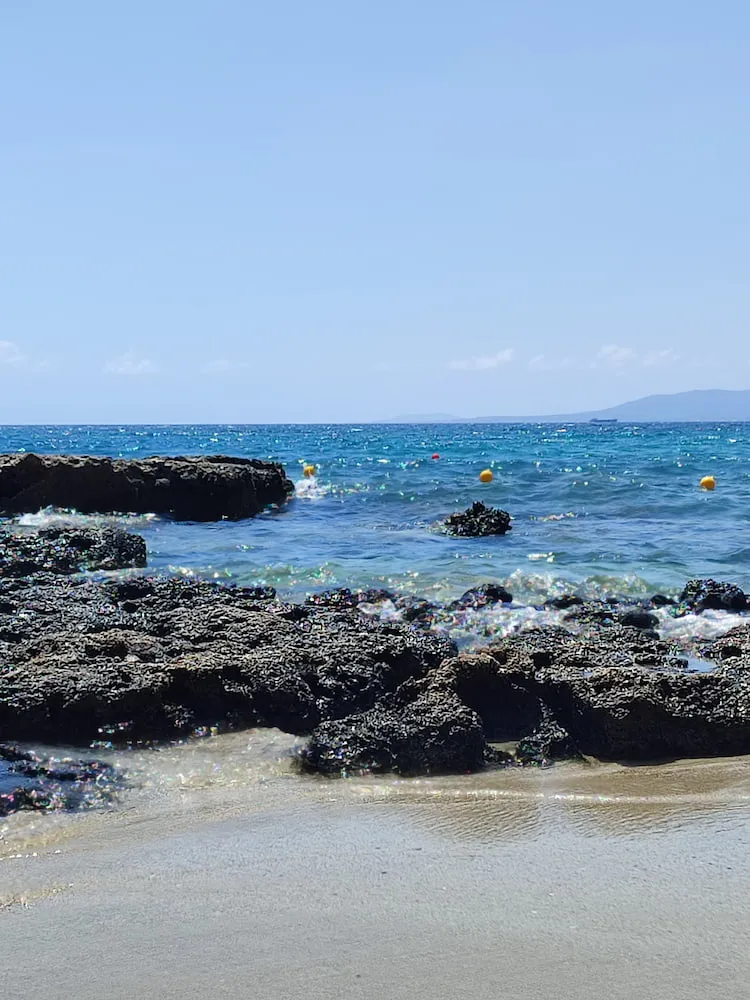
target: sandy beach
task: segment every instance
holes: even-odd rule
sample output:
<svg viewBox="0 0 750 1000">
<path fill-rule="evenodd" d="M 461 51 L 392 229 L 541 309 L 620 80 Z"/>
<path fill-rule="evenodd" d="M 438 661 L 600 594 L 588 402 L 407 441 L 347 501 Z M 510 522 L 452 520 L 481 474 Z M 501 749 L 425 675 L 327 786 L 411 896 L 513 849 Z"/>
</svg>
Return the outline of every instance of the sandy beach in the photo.
<svg viewBox="0 0 750 1000">
<path fill-rule="evenodd" d="M 141 782 L 115 811 L 67 817 L 16 816 L 5 822 L 0 865 L 0 917 L 5 956 L 4 993 L 15 1000 L 102 997 L 316 998 L 562 998 L 740 998 L 747 995 L 750 867 L 745 812 L 750 793 L 750 772 L 741 758 L 636 768 L 607 765 L 562 765 L 547 771 L 501 771 L 463 777 L 409 780 L 367 778 L 333 781 L 297 777 L 283 754 L 290 737 L 256 731 L 143 756 Z"/>
</svg>

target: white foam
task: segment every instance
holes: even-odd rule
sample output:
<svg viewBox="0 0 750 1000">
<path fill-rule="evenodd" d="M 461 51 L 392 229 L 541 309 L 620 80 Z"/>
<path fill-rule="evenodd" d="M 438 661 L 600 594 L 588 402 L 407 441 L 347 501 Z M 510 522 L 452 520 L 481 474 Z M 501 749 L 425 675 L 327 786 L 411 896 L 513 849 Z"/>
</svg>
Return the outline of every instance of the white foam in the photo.
<svg viewBox="0 0 750 1000">
<path fill-rule="evenodd" d="M 332 486 L 329 484 L 322 484 L 318 482 L 316 477 L 312 476 L 301 479 L 295 483 L 295 496 L 300 499 L 311 500 L 319 500 L 329 495 L 332 491 Z"/>
</svg>

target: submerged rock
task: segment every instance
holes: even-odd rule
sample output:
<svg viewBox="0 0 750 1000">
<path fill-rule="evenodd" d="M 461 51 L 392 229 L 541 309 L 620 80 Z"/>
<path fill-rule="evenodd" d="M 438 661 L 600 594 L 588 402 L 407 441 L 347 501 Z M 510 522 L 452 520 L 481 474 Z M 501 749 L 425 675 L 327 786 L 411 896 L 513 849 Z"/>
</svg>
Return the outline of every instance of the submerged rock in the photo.
<svg viewBox="0 0 750 1000">
<path fill-rule="evenodd" d="M 89 807 L 110 801 L 121 783 L 120 775 L 112 766 L 99 760 L 82 760 L 67 758 L 60 760 L 45 759 L 33 753 L 20 750 L 15 746 L 0 745 L 0 817 L 22 810 L 48 811 L 54 809 L 72 810 Z"/>
<path fill-rule="evenodd" d="M 56 526 L 30 531 L 22 528 L 0 529 L 0 577 L 22 577 L 42 572 L 67 574 L 88 570 L 111 570 L 146 566 L 146 543 L 142 537 L 117 528 L 104 527 L 100 528 Z"/>
<path fill-rule="evenodd" d="M 584 604 L 584 600 L 579 596 L 571 594 L 564 594 L 562 595 L 548 599 L 544 602 L 544 606 L 553 608 L 559 610 L 564 610 Z"/>
<path fill-rule="evenodd" d="M 450 609 L 477 609 L 498 603 L 512 603 L 513 595 L 502 585 L 490 582 L 470 589 L 450 605 Z"/>
<path fill-rule="evenodd" d="M 494 535 L 503 535 L 511 530 L 511 517 L 509 513 L 503 510 L 487 506 L 482 502 L 477 501 L 473 503 L 471 507 L 464 511 L 455 513 L 446 518 L 443 523 L 445 531 L 452 535 L 466 537 L 474 537 Z"/>
<path fill-rule="evenodd" d="M 223 519 L 237 520 L 255 515 L 269 505 L 283 503 L 295 488 L 278 463 L 219 455 L 194 457 L 153 457 L 145 459 L 114 459 L 102 457 L 28 454 L 0 455 L 0 511 L 6 514 L 33 512 L 48 506 L 72 509 L 82 513 L 154 513 L 167 514 L 179 520 L 211 521 Z"/>
</svg>

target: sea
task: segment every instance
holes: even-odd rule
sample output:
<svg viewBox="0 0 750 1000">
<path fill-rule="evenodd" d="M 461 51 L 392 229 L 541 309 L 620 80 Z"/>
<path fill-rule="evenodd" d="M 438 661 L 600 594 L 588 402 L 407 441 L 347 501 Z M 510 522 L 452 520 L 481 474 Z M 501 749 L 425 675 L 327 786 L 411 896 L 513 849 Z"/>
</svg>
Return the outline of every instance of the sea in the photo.
<svg viewBox="0 0 750 1000">
<path fill-rule="evenodd" d="M 656 593 L 677 597 L 688 578 L 708 576 L 750 588 L 750 424 L 569 424 L 80 426 L 6 426 L 0 430 L 0 451 L 14 452 L 76 453 L 131 458 L 152 455 L 228 454 L 280 461 L 297 486 L 291 502 L 251 520 L 207 524 L 179 523 L 158 516 L 122 517 L 119 522 L 146 536 L 150 569 L 244 585 L 272 585 L 283 598 L 298 601 L 320 590 L 381 588 L 445 604 L 475 585 L 491 581 L 503 583 L 515 597 L 512 606 L 444 617 L 441 624 L 463 647 L 555 618 L 543 605 L 550 598 L 570 593 L 586 598 L 646 598 Z M 505 509 L 512 515 L 512 530 L 503 537 L 455 539 L 440 531 L 440 520 L 477 500 Z M 727 624 L 721 612 L 688 621 L 664 614 L 664 628 L 675 633 L 721 631 Z M 71 515 L 50 510 L 29 512 L 20 523 L 40 524 Z M 703 475 L 714 475 L 717 486 L 711 493 L 698 486 Z M 484 468 L 494 473 L 489 485 L 478 480 Z M 315 465 L 315 477 L 303 476 L 304 464 Z M 399 614 L 386 605 L 379 614 Z"/>
</svg>

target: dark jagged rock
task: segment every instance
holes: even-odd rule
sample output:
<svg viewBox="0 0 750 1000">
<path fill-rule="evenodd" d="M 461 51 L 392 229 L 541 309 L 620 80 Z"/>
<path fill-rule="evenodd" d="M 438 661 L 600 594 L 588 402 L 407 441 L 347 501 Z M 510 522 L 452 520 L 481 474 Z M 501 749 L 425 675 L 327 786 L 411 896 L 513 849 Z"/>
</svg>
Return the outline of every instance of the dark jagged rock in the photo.
<svg viewBox="0 0 750 1000">
<path fill-rule="evenodd" d="M 49 576 L 33 580 L 0 580 L 0 598 L 17 610 L 0 619 L 0 738 L 81 745 L 95 739 L 166 738 L 216 724 L 223 727 L 274 726 L 293 733 L 307 733 L 322 721 L 370 709 L 407 679 L 422 676 L 456 650 L 449 640 L 400 624 L 382 624 L 355 611 L 287 605 L 268 598 L 267 592 L 172 578 L 103 582 Z"/>
<path fill-rule="evenodd" d="M 498 603 L 512 603 L 513 595 L 505 588 L 498 584 L 489 582 L 478 586 L 467 591 L 459 598 L 450 605 L 450 609 L 477 609 Z"/>
<path fill-rule="evenodd" d="M 744 624 L 732 628 L 722 636 L 702 646 L 701 655 L 707 659 L 720 661 L 732 659 L 741 659 L 750 667 L 750 625 Z"/>
<path fill-rule="evenodd" d="M 389 771 L 405 774 L 450 773 L 475 771 L 485 764 L 486 750 L 480 718 L 456 698 L 437 697 L 428 691 L 401 709 L 391 709 L 378 706 L 367 712 L 342 720 L 325 723 L 317 728 L 301 755 L 303 764 L 308 769 L 332 775 L 350 774 L 365 771 Z"/>
<path fill-rule="evenodd" d="M 555 761 L 581 757 L 578 749 L 568 732 L 559 725 L 554 719 L 544 718 L 533 732 L 519 740 L 515 754 L 516 760 L 522 764 L 533 764 L 539 766 L 547 766 Z"/>
<path fill-rule="evenodd" d="M 460 655 L 404 685 L 391 698 L 384 721 L 375 711 L 347 718 L 313 733 L 306 765 L 332 773 L 340 761 L 345 770 L 369 766 L 414 772 L 415 759 L 410 748 L 421 740 L 434 746 L 440 718 L 459 719 L 461 705 L 479 719 L 485 743 L 483 760 L 491 760 L 490 743 L 517 743 L 516 761 L 541 765 L 559 758 L 585 754 L 601 758 L 640 761 L 750 752 L 750 630 L 727 638 L 725 646 L 714 645 L 714 656 L 727 658 L 727 666 L 708 672 L 687 673 L 678 648 L 647 631 L 614 623 L 603 631 L 594 629 L 578 635 L 561 628 L 536 629 L 510 636 L 480 653 Z M 462 736 L 451 743 L 453 756 L 424 761 L 424 769 L 462 770 L 471 758 L 478 767 L 481 756 L 474 742 L 475 729 L 467 724 Z M 417 703 L 431 705 L 423 725 L 415 721 L 412 711 Z"/>
<path fill-rule="evenodd" d="M 100 528 L 56 526 L 36 530 L 0 528 L 0 577 L 21 577 L 44 572 L 60 574 L 68 574 L 86 570 L 111 570 L 146 566 L 146 544 L 142 537 L 117 528 L 104 527 Z"/>
<path fill-rule="evenodd" d="M 362 604 L 378 604 L 388 601 L 396 601 L 396 595 L 384 589 L 374 589 L 354 591 L 344 587 L 339 589 L 324 591 L 309 595 L 305 600 L 305 604 L 321 607 L 338 608 L 355 608 Z"/>
<path fill-rule="evenodd" d="M 155 457 L 143 459 L 115 459 L 87 456 L 21 454 L 0 455 L 0 511 L 6 514 L 32 512 L 48 506 L 73 509 L 83 513 L 150 513 L 167 514 L 179 520 L 211 521 L 224 519 L 237 520 L 255 515 L 271 504 L 281 504 L 295 489 L 279 464 L 264 461 L 218 455 L 194 457 Z"/>
<path fill-rule="evenodd" d="M 487 506 L 478 501 L 473 503 L 471 507 L 464 511 L 455 513 L 447 517 L 443 523 L 444 529 L 448 534 L 464 537 L 476 537 L 494 535 L 503 535 L 511 530 L 511 517 L 509 513 L 503 510 Z"/>
<path fill-rule="evenodd" d="M 22 751 L 13 746 L 0 745 L 0 818 L 20 810 L 48 811 L 54 809 L 70 810 L 88 807 L 111 801 L 121 783 L 120 777 L 112 766 L 98 760 L 79 760 L 67 758 L 57 761 L 46 760 L 33 753 Z"/>
<path fill-rule="evenodd" d="M 716 581 L 712 579 L 695 579 L 688 581 L 679 598 L 680 602 L 697 613 L 709 609 L 736 612 L 748 610 L 748 599 L 745 593 L 735 585 Z"/>
<path fill-rule="evenodd" d="M 623 605 L 614 600 L 578 602 L 570 606 L 563 618 L 564 621 L 581 625 L 610 625 L 619 624 L 643 630 L 655 630 L 658 626 L 659 620 L 656 616 L 639 606 Z"/>
<path fill-rule="evenodd" d="M 591 600 L 572 605 L 563 616 L 563 621 L 574 623 L 584 623 L 606 625 L 614 624 L 618 619 L 618 607 L 615 602 L 600 600 Z"/>
</svg>

